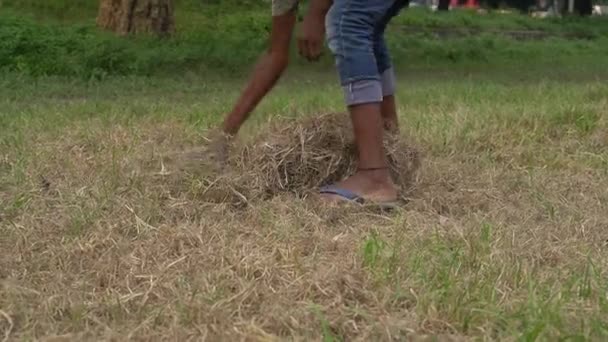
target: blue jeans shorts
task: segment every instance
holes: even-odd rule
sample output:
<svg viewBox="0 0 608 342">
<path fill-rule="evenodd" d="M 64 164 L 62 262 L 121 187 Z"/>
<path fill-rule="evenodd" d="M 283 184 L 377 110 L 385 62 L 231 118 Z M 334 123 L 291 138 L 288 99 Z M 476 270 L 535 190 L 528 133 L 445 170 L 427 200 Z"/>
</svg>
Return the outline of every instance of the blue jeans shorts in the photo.
<svg viewBox="0 0 608 342">
<path fill-rule="evenodd" d="M 386 96 L 393 95 L 395 90 L 395 77 L 389 53 L 384 36 L 385 30 L 391 19 L 399 13 L 401 9 L 407 5 L 408 0 L 334 0 L 326 18 L 327 43 L 335 58 L 340 80 L 344 91 L 346 103 L 350 106 L 359 104 L 379 102 Z"/>
</svg>

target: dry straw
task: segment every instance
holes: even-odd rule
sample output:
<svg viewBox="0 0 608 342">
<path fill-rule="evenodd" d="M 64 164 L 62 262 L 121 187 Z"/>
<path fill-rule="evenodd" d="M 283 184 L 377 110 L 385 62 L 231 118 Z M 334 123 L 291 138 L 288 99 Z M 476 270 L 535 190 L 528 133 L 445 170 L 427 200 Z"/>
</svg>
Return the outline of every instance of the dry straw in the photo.
<svg viewBox="0 0 608 342">
<path fill-rule="evenodd" d="M 200 195 L 210 202 L 234 202 L 241 203 L 259 199 L 268 199 L 280 193 L 289 192 L 299 196 L 304 196 L 319 187 L 339 181 L 352 174 L 357 169 L 357 153 L 350 121 L 346 114 L 337 113 L 319 115 L 298 120 L 288 119 L 278 119 L 272 122 L 255 137 L 241 144 L 231 146 L 230 156 L 222 172 L 200 172 L 209 168 L 199 167 L 193 172 L 199 182 Z M 416 147 L 403 136 L 390 136 L 385 136 L 385 148 L 389 158 L 392 176 L 404 196 L 409 192 L 420 164 L 420 153 Z M 205 151 L 195 159 L 200 162 L 210 159 L 205 157 Z"/>
</svg>

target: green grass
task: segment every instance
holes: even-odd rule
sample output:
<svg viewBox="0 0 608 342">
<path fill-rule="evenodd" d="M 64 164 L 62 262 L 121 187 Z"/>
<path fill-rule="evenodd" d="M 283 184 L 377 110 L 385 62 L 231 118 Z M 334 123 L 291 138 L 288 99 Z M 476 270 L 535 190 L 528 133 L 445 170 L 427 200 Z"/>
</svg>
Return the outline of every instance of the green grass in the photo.
<svg viewBox="0 0 608 342">
<path fill-rule="evenodd" d="M 52 1 L 45 5 L 37 5 L 32 2 L 16 3 L 5 2 L 0 18 L 0 72 L 14 72 L 36 76 L 56 75 L 99 79 L 114 75 L 135 75 L 172 74 L 185 72 L 239 74 L 247 70 L 265 48 L 270 27 L 269 11 L 265 6 L 235 5 L 203 5 L 187 2 L 177 3 L 177 33 L 170 40 L 151 37 L 120 38 L 94 28 L 94 7 L 89 2 L 67 3 Z M 584 19 L 540 20 L 518 15 L 489 14 L 484 16 L 464 11 L 456 11 L 446 14 L 433 13 L 419 9 L 409 9 L 396 19 L 388 34 L 394 61 L 402 68 L 479 68 L 500 64 L 517 69 L 524 63 L 530 68 L 546 65 L 599 70 L 608 51 L 608 21 L 601 18 Z M 493 31 L 504 30 L 543 30 L 551 36 L 539 42 L 531 41 L 519 42 Z M 436 39 L 432 32 L 438 28 L 479 30 L 482 34 L 457 36 L 447 39 Z M 327 50 L 320 64 L 327 69 L 334 63 Z M 589 39 L 567 39 L 566 34 L 581 34 Z M 293 52 L 295 65 L 305 64 Z M 72 19 L 58 17 L 58 12 Z M 416 32 L 407 31 L 414 28 Z"/>
</svg>

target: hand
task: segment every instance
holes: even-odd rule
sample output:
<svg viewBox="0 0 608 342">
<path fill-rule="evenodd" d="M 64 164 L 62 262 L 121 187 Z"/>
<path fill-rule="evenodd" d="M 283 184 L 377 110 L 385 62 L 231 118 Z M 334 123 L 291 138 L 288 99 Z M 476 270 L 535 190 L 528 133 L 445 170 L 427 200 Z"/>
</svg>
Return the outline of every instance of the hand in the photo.
<svg viewBox="0 0 608 342">
<path fill-rule="evenodd" d="M 311 61 L 317 61 L 321 55 L 324 40 L 325 28 L 324 15 L 315 11 L 310 11 L 305 17 L 302 26 L 302 28 L 298 36 L 298 48 L 300 55 Z"/>
</svg>

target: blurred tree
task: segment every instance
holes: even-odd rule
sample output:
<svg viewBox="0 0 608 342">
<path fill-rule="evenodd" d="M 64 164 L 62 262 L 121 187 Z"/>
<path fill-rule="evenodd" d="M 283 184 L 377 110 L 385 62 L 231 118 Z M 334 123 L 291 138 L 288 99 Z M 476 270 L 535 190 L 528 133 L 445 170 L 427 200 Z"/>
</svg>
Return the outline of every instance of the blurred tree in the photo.
<svg viewBox="0 0 608 342">
<path fill-rule="evenodd" d="M 166 35 L 172 33 L 174 29 L 173 4 L 173 0 L 100 0 L 99 9 L 97 19 L 97 25 L 102 28 L 115 32 L 121 35 L 144 33 L 151 33 L 159 35 Z"/>
</svg>

